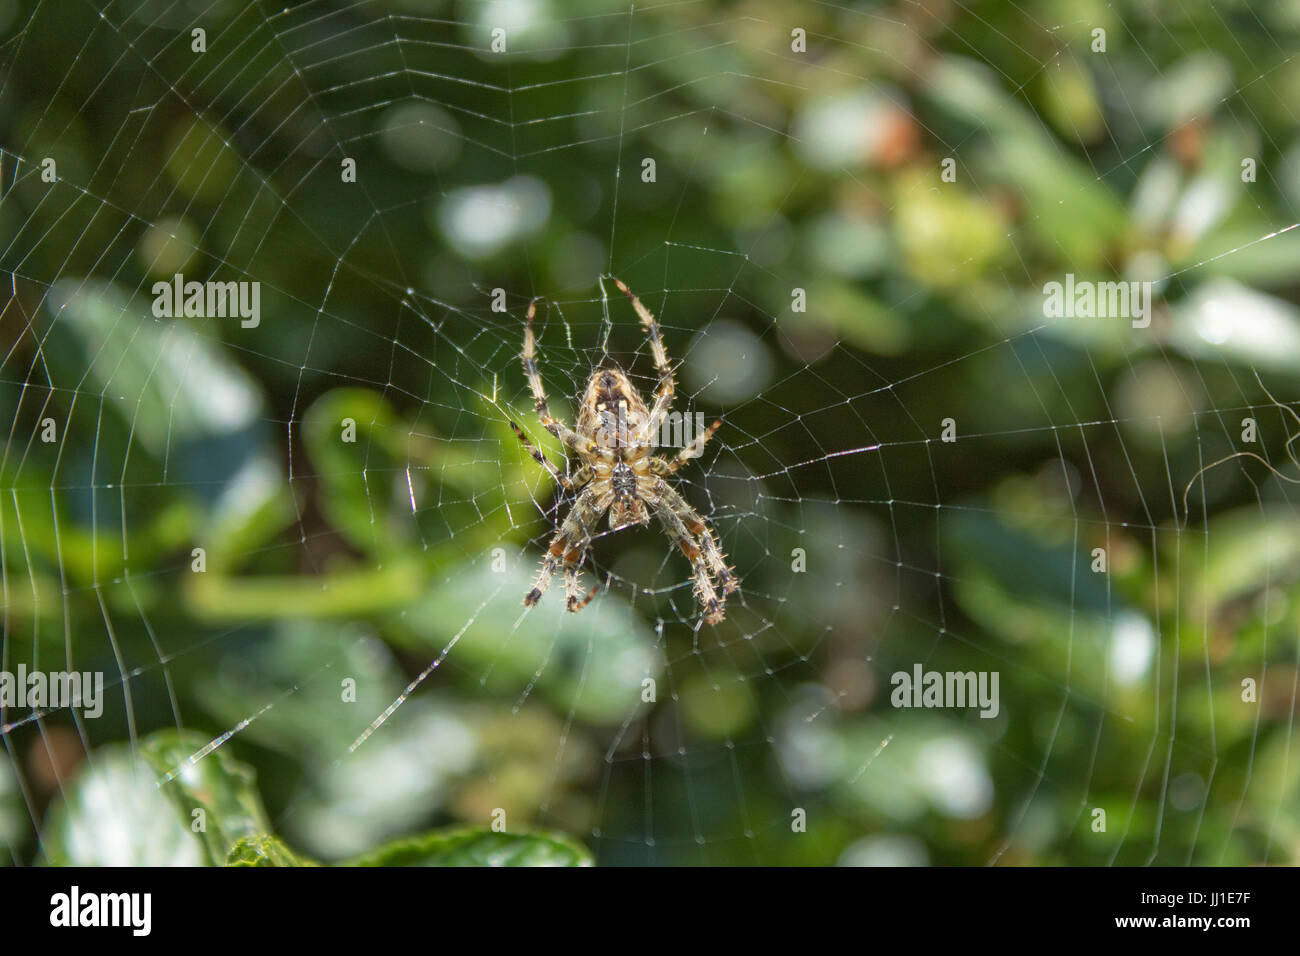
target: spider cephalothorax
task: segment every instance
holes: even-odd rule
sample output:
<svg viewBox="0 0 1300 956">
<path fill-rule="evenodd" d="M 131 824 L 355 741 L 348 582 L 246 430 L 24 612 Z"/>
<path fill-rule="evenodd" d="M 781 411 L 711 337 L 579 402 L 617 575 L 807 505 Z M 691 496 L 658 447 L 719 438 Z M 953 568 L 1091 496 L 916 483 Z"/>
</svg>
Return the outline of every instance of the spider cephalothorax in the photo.
<svg viewBox="0 0 1300 956">
<path fill-rule="evenodd" d="M 530 453 L 564 489 L 578 493 L 569 512 L 553 536 L 534 586 L 524 598 L 524 605 L 533 606 L 545 592 L 557 567 L 564 567 L 568 611 L 582 610 L 597 590 L 582 595 L 579 572 L 601 517 L 608 511 L 610 529 L 649 524 L 651 513 L 657 516 L 667 536 L 691 562 L 694 592 L 707 623 L 718 623 L 724 619 L 726 597 L 740 586 L 707 523 L 666 479 L 699 454 L 722 422 L 714 423 L 670 459 L 655 456 L 656 439 L 670 411 L 675 388 L 673 373 L 654 317 L 620 280 L 613 282 L 629 298 L 647 333 L 659 378 L 649 409 L 625 372 L 609 366 L 593 372 L 582 399 L 575 431 L 551 415 L 536 363 L 536 342 L 533 329 L 536 302 L 530 303 L 527 315 L 522 360 L 540 422 L 577 457 L 580 466 L 570 475 L 562 474 L 511 421 L 512 428 Z"/>
</svg>

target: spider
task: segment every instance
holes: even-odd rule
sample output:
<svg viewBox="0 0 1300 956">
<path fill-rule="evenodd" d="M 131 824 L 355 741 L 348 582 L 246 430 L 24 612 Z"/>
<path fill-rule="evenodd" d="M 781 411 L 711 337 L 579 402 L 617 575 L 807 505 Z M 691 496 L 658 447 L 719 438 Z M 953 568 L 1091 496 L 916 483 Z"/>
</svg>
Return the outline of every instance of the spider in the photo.
<svg viewBox="0 0 1300 956">
<path fill-rule="evenodd" d="M 667 537 L 691 561 L 694 593 L 706 623 L 717 624 L 724 620 L 726 596 L 738 590 L 739 582 L 705 520 L 693 509 L 667 479 L 701 451 L 722 423 L 719 419 L 670 459 L 653 455 L 655 437 L 669 414 L 675 389 L 674 375 L 655 318 L 620 279 L 613 282 L 628 297 L 646 332 L 659 377 L 650 409 L 626 374 L 618 367 L 602 367 L 592 373 L 581 401 L 576 431 L 552 416 L 536 363 L 536 343 L 533 327 L 537 300 L 531 301 L 526 316 L 522 361 L 541 424 L 576 456 L 581 466 L 571 475 L 562 474 L 512 420 L 509 425 L 525 448 L 565 491 L 578 492 L 570 511 L 555 531 L 532 589 L 522 599 L 528 608 L 536 604 L 547 589 L 556 568 L 564 567 L 567 611 L 578 612 L 589 603 L 599 586 L 582 595 L 580 570 L 601 517 L 608 511 L 610 530 L 617 531 L 632 525 L 649 525 L 651 512 L 657 516 Z"/>
</svg>

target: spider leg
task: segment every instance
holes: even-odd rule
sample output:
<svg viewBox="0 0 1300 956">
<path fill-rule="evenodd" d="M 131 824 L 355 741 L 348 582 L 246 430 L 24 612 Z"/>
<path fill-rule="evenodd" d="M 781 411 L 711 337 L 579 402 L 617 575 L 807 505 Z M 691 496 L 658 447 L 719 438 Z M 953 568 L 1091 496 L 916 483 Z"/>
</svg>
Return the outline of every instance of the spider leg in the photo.
<svg viewBox="0 0 1300 956">
<path fill-rule="evenodd" d="M 577 452 L 589 454 L 596 450 L 596 444 L 592 439 L 582 437 L 551 414 L 544 388 L 536 363 L 536 341 L 533 329 L 533 321 L 535 316 L 536 298 L 530 302 L 526 316 L 526 324 L 524 346 L 521 356 L 522 364 L 533 396 L 536 412 L 543 426 L 566 446 Z"/>
<path fill-rule="evenodd" d="M 661 338 L 659 328 L 654 316 L 620 279 L 614 277 L 615 284 L 629 299 L 647 333 L 659 378 L 654 395 L 654 402 L 648 417 L 640 430 L 641 439 L 645 440 L 655 435 L 663 425 L 671 406 L 675 391 L 674 373 Z"/>
<path fill-rule="evenodd" d="M 595 589 L 583 601 L 578 591 L 580 566 L 590 539 L 590 532 L 603 510 L 590 487 L 579 494 L 568 514 L 553 537 L 543 558 L 534 586 L 524 598 L 523 603 L 530 607 L 536 604 L 548 588 L 555 571 L 563 564 L 565 569 L 567 598 L 566 605 L 571 611 L 581 610 L 591 598 Z"/>
<path fill-rule="evenodd" d="M 687 515 L 679 512 L 678 508 L 671 498 L 663 494 L 652 494 L 647 496 L 647 502 L 653 507 L 661 522 L 667 535 L 691 562 L 693 575 L 693 591 L 702 609 L 705 623 L 716 624 L 722 622 L 725 616 L 726 588 L 720 596 L 715 588 L 710 566 L 703 545 L 692 533 L 686 521 Z M 659 491 L 670 490 L 665 483 L 660 482 L 663 486 Z M 687 513 L 694 517 L 694 512 L 687 507 Z"/>
<path fill-rule="evenodd" d="M 731 567 L 727 565 L 725 555 L 718 546 L 711 531 L 703 519 L 699 517 L 699 535 L 703 557 L 723 589 L 723 594 L 731 594 L 739 589 L 739 580 Z"/>
<path fill-rule="evenodd" d="M 566 566 L 566 607 L 568 611 L 575 613 L 584 609 L 593 598 L 599 589 L 599 583 L 595 585 L 583 596 L 580 589 L 580 564 Z M 572 575 L 572 581 L 568 580 Z"/>
<path fill-rule="evenodd" d="M 537 603 L 548 588 L 552 577 L 564 553 L 565 538 L 563 528 L 555 533 L 552 539 L 547 551 L 542 560 L 542 565 L 535 580 L 533 588 L 525 595 L 523 602 L 525 606 L 532 607 Z"/>
<path fill-rule="evenodd" d="M 563 561 L 567 565 L 568 549 L 566 545 L 571 538 L 582 535 L 582 528 L 577 516 L 581 514 L 581 509 L 587 507 L 592 495 L 590 488 L 582 492 L 575 501 L 570 511 L 553 536 L 541 564 L 534 586 L 523 599 L 524 605 L 530 607 L 536 604 L 548 588 L 553 574 Z"/>
<path fill-rule="evenodd" d="M 571 537 L 565 555 L 566 608 L 571 612 L 580 611 L 590 602 L 599 587 L 599 583 L 583 596 L 581 582 L 581 568 L 586 559 L 592 531 L 612 499 L 612 495 L 596 499 L 593 494 L 583 496 L 590 500 L 580 510 L 576 504 L 570 515 L 580 527 L 580 538 Z"/>
<path fill-rule="evenodd" d="M 511 419 L 509 423 L 519 441 L 536 461 L 543 466 L 557 483 L 565 484 L 568 480 L 558 469 L 524 433 L 520 427 Z"/>
<path fill-rule="evenodd" d="M 726 562 L 726 557 L 717 543 L 717 539 L 705 520 L 685 500 L 678 491 L 660 478 L 655 491 L 658 498 L 665 502 L 668 507 L 678 514 L 687 530 L 698 537 L 702 557 L 710 572 L 722 588 L 724 596 L 739 590 L 739 581 L 731 567 Z"/>
<path fill-rule="evenodd" d="M 580 487 L 590 480 L 592 474 L 590 467 L 584 466 L 571 476 L 564 475 L 559 470 L 523 432 L 512 419 L 509 423 L 516 436 L 534 459 L 545 468 L 559 486 L 566 490 L 571 490 L 576 487 Z"/>
<path fill-rule="evenodd" d="M 719 419 L 686 446 L 682 448 L 674 458 L 666 461 L 660 458 L 652 458 L 651 469 L 656 475 L 665 476 L 673 474 L 689 461 L 699 457 L 707 443 L 720 427 L 722 423 Z"/>
</svg>

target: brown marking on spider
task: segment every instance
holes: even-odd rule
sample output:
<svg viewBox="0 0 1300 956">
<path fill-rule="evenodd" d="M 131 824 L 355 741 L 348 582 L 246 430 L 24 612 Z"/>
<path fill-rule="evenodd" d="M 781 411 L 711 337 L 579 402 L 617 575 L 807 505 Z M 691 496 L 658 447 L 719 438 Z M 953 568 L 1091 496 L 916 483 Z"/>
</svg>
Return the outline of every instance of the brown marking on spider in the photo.
<svg viewBox="0 0 1300 956">
<path fill-rule="evenodd" d="M 699 454 L 722 423 L 718 420 L 670 459 L 654 455 L 655 439 L 669 413 L 675 391 L 674 373 L 654 317 L 617 277 L 612 281 L 628 297 L 647 334 L 659 378 L 649 407 L 623 370 L 610 366 L 594 370 L 584 392 L 574 430 L 551 415 L 536 361 L 536 341 L 533 329 L 536 300 L 530 303 L 526 317 L 522 362 L 540 423 L 576 457 L 581 466 L 568 477 L 542 454 L 513 421 L 510 426 L 532 456 L 565 490 L 578 491 L 573 506 L 558 527 L 542 563 L 534 586 L 522 602 L 531 607 L 541 598 L 557 568 L 564 569 L 567 610 L 577 612 L 587 605 L 597 588 L 583 596 L 579 573 L 596 526 L 607 511 L 611 530 L 649 524 L 651 512 L 658 518 L 666 535 L 691 562 L 694 593 L 706 623 L 716 624 L 724 620 L 726 596 L 738 590 L 739 582 L 706 522 L 666 479 Z"/>
</svg>

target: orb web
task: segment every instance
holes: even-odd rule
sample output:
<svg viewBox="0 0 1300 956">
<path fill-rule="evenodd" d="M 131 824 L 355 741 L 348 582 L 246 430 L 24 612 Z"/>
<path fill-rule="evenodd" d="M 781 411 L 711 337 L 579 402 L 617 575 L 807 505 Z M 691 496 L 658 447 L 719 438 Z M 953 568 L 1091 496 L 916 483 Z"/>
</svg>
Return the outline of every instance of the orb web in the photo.
<svg viewBox="0 0 1300 956">
<path fill-rule="evenodd" d="M 1095 25 L 1017 8 L 1000 31 L 975 6 L 717 10 L 704 3 L 597 7 L 577 17 L 547 3 L 417 4 L 37 3 L 8 9 L 0 96 L 16 106 L 0 140 L 0 268 L 7 276 L 0 397 L 9 425 L 0 464 L 5 669 L 103 672 L 103 715 L 70 706 L 1 708 L 0 837 L 15 864 L 85 848 L 86 860 L 194 862 L 170 844 L 124 850 L 104 834 L 149 827 L 112 813 L 149 734 L 173 726 L 207 739 L 169 777 L 227 752 L 259 769 L 276 831 L 307 852 L 337 860 L 424 826 L 493 819 L 573 833 L 604 862 L 1286 862 L 1297 781 L 1290 750 L 1297 679 L 1295 458 L 1295 126 L 1293 29 L 1220 2 L 1160 24 L 1129 5 L 1099 21 L 1123 60 L 1096 50 Z M 564 454 L 538 423 L 519 360 L 525 307 L 536 296 L 539 365 L 555 414 L 569 423 L 591 372 L 616 363 L 647 396 L 657 378 L 643 333 L 615 275 L 656 314 L 678 377 L 677 410 L 724 425 L 675 482 L 717 532 L 742 584 L 720 626 L 701 625 L 688 565 L 657 529 L 599 530 L 583 570 L 593 603 L 567 615 L 559 582 L 529 611 L 520 602 L 570 501 L 513 437 L 512 420 L 561 468 Z M 1071 275 L 1149 283 L 1149 322 L 1047 315 L 1044 285 Z M 999 675 L 997 713 L 895 706 L 894 677 L 914 670 Z M 259 317 L 157 316 L 155 284 L 174 277 L 258 285 Z M 1208 48 L 1210 27 L 1238 38 L 1230 55 Z"/>
</svg>

